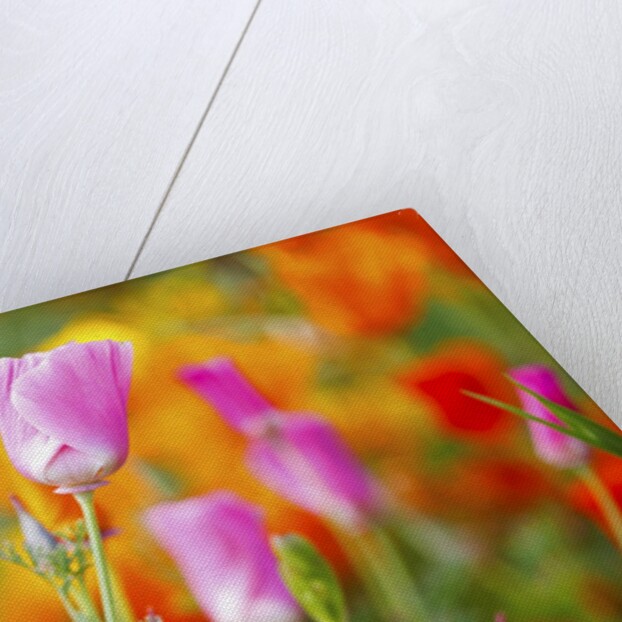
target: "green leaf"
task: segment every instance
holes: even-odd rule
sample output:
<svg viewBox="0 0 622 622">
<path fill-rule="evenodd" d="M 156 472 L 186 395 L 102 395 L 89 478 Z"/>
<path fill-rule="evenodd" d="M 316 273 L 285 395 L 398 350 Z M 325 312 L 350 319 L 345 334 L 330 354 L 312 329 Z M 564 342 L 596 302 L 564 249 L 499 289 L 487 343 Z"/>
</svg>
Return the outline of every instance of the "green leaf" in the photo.
<svg viewBox="0 0 622 622">
<path fill-rule="evenodd" d="M 336 576 L 329 564 L 307 540 L 294 534 L 273 538 L 272 543 L 279 562 L 279 570 L 284 582 L 307 615 L 315 622 L 347 622 L 348 618 L 344 596 Z"/>
<path fill-rule="evenodd" d="M 591 438 L 598 447 L 600 442 L 604 442 L 613 446 L 618 446 L 622 452 L 622 436 L 616 432 L 601 425 L 595 422 L 578 412 L 554 402 L 538 394 L 532 390 L 510 378 L 511 382 L 536 399 L 562 421 L 567 424 L 570 428 L 583 435 L 584 440 L 589 443 Z"/>
<path fill-rule="evenodd" d="M 557 424 L 535 416 L 516 406 L 479 394 L 464 390 L 463 393 L 478 400 L 529 420 L 535 421 L 554 429 L 564 434 L 578 439 L 595 447 L 622 458 L 622 436 L 615 432 L 591 420 L 579 413 L 555 403 L 523 386 L 515 381 L 511 381 L 522 390 L 534 397 L 547 408 L 566 425 Z"/>
<path fill-rule="evenodd" d="M 180 495 L 183 490 L 183 483 L 179 475 L 169 468 L 143 459 L 137 459 L 134 463 L 136 469 L 141 476 L 146 480 L 165 498 L 174 498 Z"/>
<path fill-rule="evenodd" d="M 441 277 L 447 290 L 456 292 L 457 298 L 453 300 L 442 298 L 432 299 L 428 304 L 424 317 L 410 328 L 405 335 L 406 341 L 417 354 L 425 354 L 452 340 L 474 340 L 499 352 L 512 367 L 536 360 L 554 363 L 548 354 L 536 340 L 528 333 L 524 327 L 490 291 L 479 286 L 465 288 L 462 280 L 456 280 L 449 275 L 445 274 Z"/>
</svg>

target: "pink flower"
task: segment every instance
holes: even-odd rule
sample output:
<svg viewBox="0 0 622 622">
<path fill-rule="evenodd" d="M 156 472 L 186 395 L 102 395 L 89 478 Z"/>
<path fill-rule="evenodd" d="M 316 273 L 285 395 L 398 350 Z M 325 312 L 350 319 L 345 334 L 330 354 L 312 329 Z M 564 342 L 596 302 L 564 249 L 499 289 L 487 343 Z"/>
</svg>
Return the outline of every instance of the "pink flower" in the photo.
<svg viewBox="0 0 622 622">
<path fill-rule="evenodd" d="M 128 455 L 128 432 L 126 406 L 130 385 L 132 358 L 132 344 L 109 341 L 100 341 L 82 344 L 72 342 L 48 352 L 27 354 L 20 359 L 0 358 L 0 433 L 9 457 L 18 471 L 31 480 L 59 487 L 56 492 L 79 492 L 103 485 L 103 478 L 120 468 Z"/>
<path fill-rule="evenodd" d="M 251 438 L 247 456 L 249 466 L 264 483 L 294 503 L 316 514 L 352 528 L 362 525 L 378 506 L 378 487 L 329 423 L 313 414 L 303 413 L 286 413 L 277 410 L 250 384 L 229 359 L 219 358 L 203 364 L 184 368 L 180 371 L 181 377 L 216 409 L 233 427 L 246 433 Z"/>
<path fill-rule="evenodd" d="M 376 486 L 366 471 L 358 462 L 330 424 L 321 418 L 307 415 L 282 416 L 274 420 L 268 433 L 251 440 L 247 456 L 249 465 L 258 478 L 287 499 L 313 513 L 324 517 L 334 522 L 353 528 L 361 527 L 376 510 L 378 496 Z"/>
<path fill-rule="evenodd" d="M 212 405 L 227 422 L 234 428 L 239 431 L 250 434 L 256 432 L 267 420 L 274 409 L 270 403 L 261 395 L 237 369 L 232 360 L 222 357 L 213 359 L 203 364 L 186 366 L 180 369 L 179 376 L 186 384 Z"/>
<path fill-rule="evenodd" d="M 545 462 L 561 468 L 571 468 L 580 466 L 586 462 L 590 452 L 588 446 L 581 441 L 540 423 L 529 421 L 528 424 L 534 448 L 539 457 Z M 510 376 L 517 382 L 545 398 L 567 408 L 577 410 L 565 393 L 559 381 L 552 370 L 542 365 L 528 365 L 510 370 Z M 525 411 L 541 419 L 564 426 L 565 424 L 533 396 L 521 390 L 517 390 Z"/>
<path fill-rule="evenodd" d="M 201 497 L 160 504 L 149 509 L 144 516 L 147 527 L 177 563 L 190 589 L 204 613 L 216 622 L 293 622 L 301 619 L 300 611 L 278 574 L 276 558 L 271 550 L 260 512 L 254 507 L 230 493 L 224 491 Z"/>
</svg>

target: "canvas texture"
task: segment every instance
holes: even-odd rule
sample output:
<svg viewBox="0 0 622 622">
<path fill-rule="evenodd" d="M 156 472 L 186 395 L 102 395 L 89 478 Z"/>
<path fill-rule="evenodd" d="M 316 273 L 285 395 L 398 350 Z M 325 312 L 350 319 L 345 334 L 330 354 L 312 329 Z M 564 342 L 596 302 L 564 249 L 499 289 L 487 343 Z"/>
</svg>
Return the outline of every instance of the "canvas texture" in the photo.
<svg viewBox="0 0 622 622">
<path fill-rule="evenodd" d="M 0 315 L 0 622 L 161 622 L 602 622 L 622 619 L 622 442 L 618 429 L 414 210 L 402 210 Z"/>
</svg>

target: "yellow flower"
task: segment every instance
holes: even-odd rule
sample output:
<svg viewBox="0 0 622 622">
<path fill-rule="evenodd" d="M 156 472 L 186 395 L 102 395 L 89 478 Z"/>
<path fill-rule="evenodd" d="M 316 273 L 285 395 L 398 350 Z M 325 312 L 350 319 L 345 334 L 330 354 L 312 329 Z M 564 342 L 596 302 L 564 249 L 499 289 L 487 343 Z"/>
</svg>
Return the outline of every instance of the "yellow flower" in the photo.
<svg viewBox="0 0 622 622">
<path fill-rule="evenodd" d="M 101 313 L 76 318 L 68 323 L 59 331 L 38 346 L 36 350 L 43 351 L 50 350 L 71 341 L 82 343 L 109 339 L 122 342 L 127 341 L 132 342 L 134 350 L 133 376 L 140 375 L 149 360 L 151 340 L 147 333 L 137 326 L 119 320 L 114 315 Z"/>
<path fill-rule="evenodd" d="M 131 324 L 156 335 L 167 335 L 187 329 L 189 325 L 206 322 L 211 318 L 225 314 L 230 310 L 226 297 L 208 278 L 207 265 L 202 263 L 181 268 L 129 283 L 126 287 L 120 287 L 113 303 L 115 313 Z"/>
</svg>

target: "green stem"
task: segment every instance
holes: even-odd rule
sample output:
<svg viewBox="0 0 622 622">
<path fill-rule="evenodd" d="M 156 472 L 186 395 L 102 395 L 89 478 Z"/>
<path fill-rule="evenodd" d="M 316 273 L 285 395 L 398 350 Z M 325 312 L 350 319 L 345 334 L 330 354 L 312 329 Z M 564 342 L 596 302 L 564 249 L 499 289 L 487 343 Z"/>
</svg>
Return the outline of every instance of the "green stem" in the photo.
<svg viewBox="0 0 622 622">
<path fill-rule="evenodd" d="M 601 509 L 610 527 L 618 547 L 622 550 L 622 516 L 618 507 L 614 499 L 595 471 L 589 467 L 579 470 L 579 475 L 587 486 Z"/>
<path fill-rule="evenodd" d="M 429 619 L 426 609 L 415 582 L 389 535 L 381 527 L 373 527 L 373 533 L 380 550 L 384 567 L 383 574 L 389 576 L 391 580 L 389 582 L 392 592 L 401 603 L 406 606 L 411 615 L 409 619 L 420 621 Z"/>
<path fill-rule="evenodd" d="M 100 615 L 91 597 L 83 577 L 81 577 L 78 581 L 75 587 L 71 592 L 71 595 L 81 611 L 93 622 L 100 622 L 101 620 Z"/>
<path fill-rule="evenodd" d="M 109 566 L 109 571 L 110 579 L 117 615 L 121 622 L 135 622 L 136 618 L 130 606 L 121 581 L 114 567 L 115 566 Z"/>
<path fill-rule="evenodd" d="M 422 622 L 428 619 L 413 580 L 385 534 L 380 529 L 374 528 L 354 536 L 341 532 L 342 539 L 354 562 L 358 573 L 370 595 L 373 599 L 382 619 L 393 622 Z"/>
<path fill-rule="evenodd" d="M 380 620 L 390 610 L 390 606 L 384 594 L 384 591 L 378 589 L 379 582 L 375 572 L 368 562 L 368 555 L 363 545 L 357 537 L 335 529 L 334 532 L 336 535 L 354 568 L 354 570 L 371 600 L 373 610 Z"/>
<path fill-rule="evenodd" d="M 57 592 L 62 603 L 65 609 L 73 622 L 83 622 L 83 618 L 79 612 L 75 610 L 70 600 L 67 596 L 62 589 L 57 588 Z"/>
<path fill-rule="evenodd" d="M 101 531 L 99 527 L 93 501 L 93 491 L 75 493 L 74 495 L 81 508 L 89 537 L 89 541 L 95 566 L 99 584 L 104 616 L 106 622 L 119 622 L 116 615 L 111 581 L 101 535 Z"/>
</svg>

